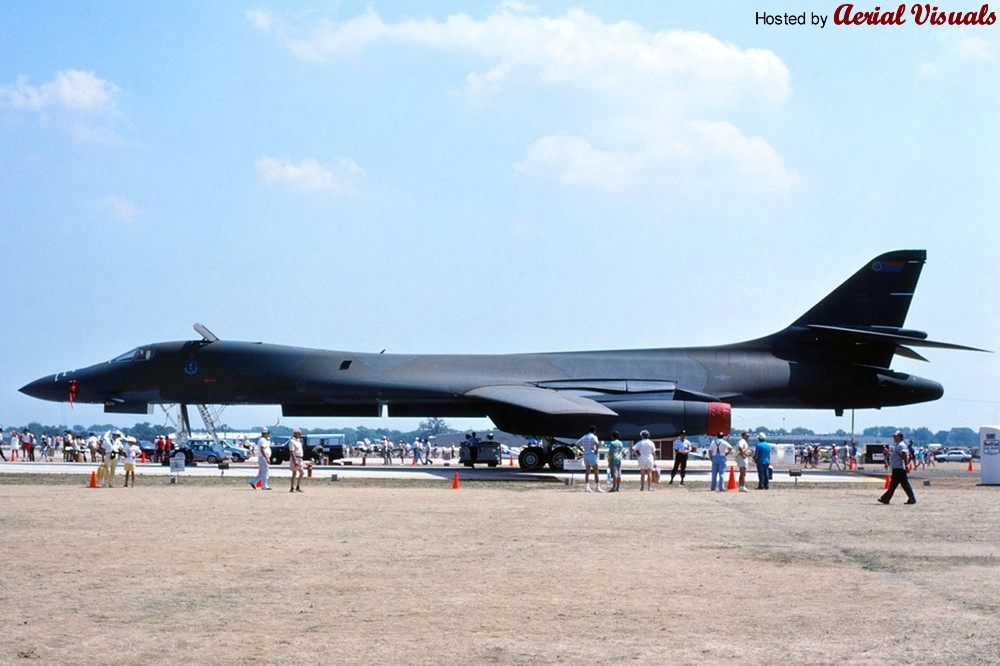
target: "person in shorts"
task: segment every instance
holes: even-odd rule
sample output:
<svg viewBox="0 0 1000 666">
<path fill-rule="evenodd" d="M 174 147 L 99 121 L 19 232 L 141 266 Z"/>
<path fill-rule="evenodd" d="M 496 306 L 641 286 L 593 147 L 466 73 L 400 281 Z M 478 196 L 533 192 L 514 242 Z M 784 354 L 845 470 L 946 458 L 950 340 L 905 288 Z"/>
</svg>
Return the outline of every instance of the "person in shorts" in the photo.
<svg viewBox="0 0 1000 666">
<path fill-rule="evenodd" d="M 624 453 L 624 446 L 620 439 L 620 435 L 618 431 L 614 431 L 608 444 L 608 453 L 607 455 L 609 474 L 611 478 L 611 484 L 610 492 L 619 492 L 621 480 L 621 465 Z"/>
<path fill-rule="evenodd" d="M 655 463 L 654 459 L 655 445 L 649 438 L 649 430 L 644 430 L 640 432 L 640 440 L 633 445 L 632 450 L 638 455 L 638 465 L 640 472 L 640 491 L 647 490 L 652 491 L 652 474 Z"/>
<path fill-rule="evenodd" d="M 130 436 L 126 438 L 126 442 L 122 452 L 123 453 L 124 473 L 124 487 L 128 487 L 130 477 L 132 482 L 133 489 L 135 485 L 135 478 L 136 460 L 137 456 L 141 455 L 141 450 L 137 443 L 135 438 Z"/>
<path fill-rule="evenodd" d="M 583 436 L 576 442 L 576 446 L 583 450 L 583 457 L 585 469 L 585 483 L 584 492 L 591 492 L 589 481 L 589 477 L 592 471 L 595 479 L 596 492 L 604 492 L 600 485 L 600 481 L 598 463 L 598 450 L 600 442 L 596 434 L 597 430 L 597 426 L 591 426 L 588 433 Z"/>
<path fill-rule="evenodd" d="M 291 479 L 290 492 L 303 492 L 300 487 L 300 483 L 304 474 L 302 433 L 300 429 L 294 429 L 292 438 L 288 441 L 289 459 L 289 468 L 291 472 Z"/>
<path fill-rule="evenodd" d="M 736 461 L 739 472 L 738 487 L 739 492 L 749 492 L 745 484 L 747 469 L 747 462 L 750 456 L 749 441 L 749 432 L 743 431 L 736 447 Z"/>
</svg>

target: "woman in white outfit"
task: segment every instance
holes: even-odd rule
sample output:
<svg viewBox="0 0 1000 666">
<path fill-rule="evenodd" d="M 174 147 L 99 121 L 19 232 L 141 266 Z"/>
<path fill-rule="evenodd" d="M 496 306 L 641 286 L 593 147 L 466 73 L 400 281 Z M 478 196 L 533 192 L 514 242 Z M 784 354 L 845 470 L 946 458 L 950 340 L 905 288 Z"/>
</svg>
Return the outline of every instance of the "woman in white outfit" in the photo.
<svg viewBox="0 0 1000 666">
<path fill-rule="evenodd" d="M 647 490 L 652 490 L 652 471 L 654 467 L 654 461 L 655 445 L 649 438 L 649 433 L 646 429 L 640 432 L 641 439 L 633 445 L 632 450 L 638 455 L 638 465 L 640 472 L 640 491 Z"/>
</svg>

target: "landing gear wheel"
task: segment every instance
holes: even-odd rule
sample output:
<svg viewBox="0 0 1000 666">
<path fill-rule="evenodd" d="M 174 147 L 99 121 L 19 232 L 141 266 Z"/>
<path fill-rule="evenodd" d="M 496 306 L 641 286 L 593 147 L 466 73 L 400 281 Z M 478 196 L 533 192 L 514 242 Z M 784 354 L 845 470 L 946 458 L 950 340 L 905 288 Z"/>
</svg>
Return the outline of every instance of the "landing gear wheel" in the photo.
<svg viewBox="0 0 1000 666">
<path fill-rule="evenodd" d="M 553 450 L 550 455 L 549 466 L 556 471 L 562 471 L 564 468 L 564 464 L 565 460 L 571 460 L 576 458 L 572 450 L 567 447 L 560 447 Z"/>
<path fill-rule="evenodd" d="M 544 451 L 539 447 L 525 447 L 519 454 L 518 460 L 520 468 L 526 470 L 534 470 L 541 469 L 544 465 Z"/>
</svg>

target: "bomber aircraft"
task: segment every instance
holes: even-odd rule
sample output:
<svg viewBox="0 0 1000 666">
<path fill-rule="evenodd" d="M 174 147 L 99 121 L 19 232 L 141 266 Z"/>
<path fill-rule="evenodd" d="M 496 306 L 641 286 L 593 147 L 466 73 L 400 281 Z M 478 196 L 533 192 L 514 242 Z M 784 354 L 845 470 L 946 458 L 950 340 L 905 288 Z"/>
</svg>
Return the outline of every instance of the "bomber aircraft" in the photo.
<svg viewBox="0 0 1000 666">
<path fill-rule="evenodd" d="M 595 424 L 603 440 L 617 429 L 623 439 L 635 440 L 644 429 L 654 438 L 672 438 L 684 429 L 689 435 L 730 432 L 730 407 L 833 409 L 839 416 L 846 409 L 905 405 L 938 399 L 944 392 L 939 383 L 889 369 L 894 355 L 926 361 L 912 347 L 983 351 L 927 339 L 927 334 L 903 326 L 926 255 L 925 250 L 900 250 L 879 255 L 785 329 L 759 339 L 721 346 L 630 350 L 484 355 L 429 355 L 366 353 L 309 349 L 255 342 L 223 341 L 199 324 L 194 325 L 202 340 L 147 344 L 101 364 L 40 378 L 19 390 L 44 400 L 104 404 L 106 413 L 150 413 L 153 404 L 281 404 L 284 416 L 392 416 L 489 417 L 499 429 L 517 434 L 575 438 Z M 533 449 L 521 467 L 560 466 L 566 449 L 552 447 L 544 455 Z"/>
</svg>

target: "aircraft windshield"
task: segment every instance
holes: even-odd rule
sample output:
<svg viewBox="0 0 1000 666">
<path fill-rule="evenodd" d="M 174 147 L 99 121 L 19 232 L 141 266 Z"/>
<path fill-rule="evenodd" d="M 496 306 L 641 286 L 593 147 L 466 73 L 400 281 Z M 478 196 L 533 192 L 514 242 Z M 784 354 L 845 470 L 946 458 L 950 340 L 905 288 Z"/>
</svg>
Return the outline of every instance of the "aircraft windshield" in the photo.
<svg viewBox="0 0 1000 666">
<path fill-rule="evenodd" d="M 150 360 L 154 354 L 153 349 L 137 348 L 115 358 L 110 362 L 117 363 L 133 361 L 143 361 Z"/>
</svg>

